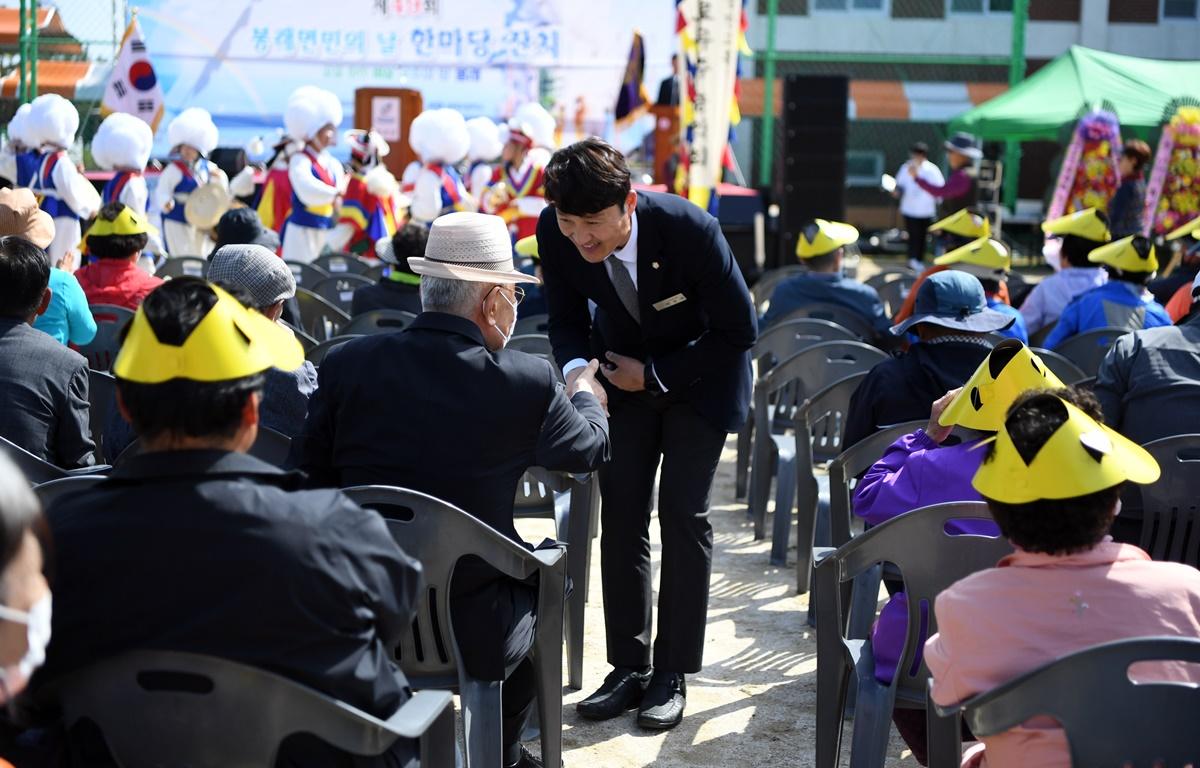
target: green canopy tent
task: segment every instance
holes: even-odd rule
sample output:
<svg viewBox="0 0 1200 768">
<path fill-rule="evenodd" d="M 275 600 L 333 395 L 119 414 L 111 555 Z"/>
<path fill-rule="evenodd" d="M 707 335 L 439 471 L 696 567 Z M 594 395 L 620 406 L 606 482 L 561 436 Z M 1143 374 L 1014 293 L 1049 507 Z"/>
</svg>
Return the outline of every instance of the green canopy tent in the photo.
<svg viewBox="0 0 1200 768">
<path fill-rule="evenodd" d="M 1200 61 L 1169 61 L 1132 57 L 1072 46 L 1068 52 L 1057 58 L 1012 89 L 962 114 L 950 123 L 950 131 L 966 131 L 987 140 L 1058 140 L 1065 125 L 1072 124 L 1090 109 L 1105 106 L 1115 110 L 1124 134 L 1150 139 L 1163 122 L 1165 109 L 1178 99 L 1200 103 Z"/>
</svg>

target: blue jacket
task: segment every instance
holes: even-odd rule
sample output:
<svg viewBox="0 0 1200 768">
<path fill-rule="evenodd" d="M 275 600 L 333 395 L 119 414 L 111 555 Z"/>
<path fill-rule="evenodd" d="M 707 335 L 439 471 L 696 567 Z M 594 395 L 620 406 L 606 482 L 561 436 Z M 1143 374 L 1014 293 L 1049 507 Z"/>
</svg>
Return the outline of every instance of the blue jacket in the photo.
<svg viewBox="0 0 1200 768">
<path fill-rule="evenodd" d="M 987 307 L 1015 318 L 1015 322 L 1008 328 L 997 332 L 1002 336 L 1017 339 L 1028 346 L 1029 338 L 1025 321 L 1019 310 L 990 296 L 987 300 Z"/>
<path fill-rule="evenodd" d="M 33 327 L 48 334 L 63 344 L 70 343 L 80 347 L 89 344 L 94 338 L 97 332 L 97 326 L 91 312 L 87 298 L 75 276 L 59 268 L 51 268 L 49 285 L 53 295 L 46 312 L 36 318 Z"/>
<path fill-rule="evenodd" d="M 881 334 L 886 332 L 891 325 L 878 294 L 874 288 L 836 273 L 807 272 L 799 274 L 780 283 L 772 294 L 768 309 L 759 322 L 760 327 L 765 328 L 805 305 L 816 303 L 829 303 L 843 306 L 863 316 Z"/>
<path fill-rule="evenodd" d="M 1119 280 L 1110 280 L 1110 282 L 1092 289 L 1080 295 L 1067 305 L 1054 329 L 1045 340 L 1044 347 L 1053 350 L 1069 337 L 1094 329 L 1111 326 L 1135 330 L 1173 325 L 1172 321 L 1162 306 L 1152 299 L 1143 287 Z"/>
</svg>

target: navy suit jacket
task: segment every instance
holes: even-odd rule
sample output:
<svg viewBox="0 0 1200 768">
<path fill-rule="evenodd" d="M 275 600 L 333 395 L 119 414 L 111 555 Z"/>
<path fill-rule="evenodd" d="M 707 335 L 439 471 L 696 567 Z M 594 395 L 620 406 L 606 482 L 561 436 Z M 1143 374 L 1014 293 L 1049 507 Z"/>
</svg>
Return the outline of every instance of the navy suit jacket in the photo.
<svg viewBox="0 0 1200 768">
<path fill-rule="evenodd" d="M 690 404 L 714 427 L 735 432 L 747 417 L 751 394 L 750 351 L 757 338 L 757 320 L 751 296 L 716 219 L 681 196 L 638 191 L 637 278 L 641 325 L 625 310 L 603 264 L 590 264 L 560 231 L 553 207 L 542 212 L 537 230 L 544 285 L 549 311 L 549 334 L 557 361 L 562 364 L 576 358 L 601 358 L 607 350 L 653 363 L 656 374 L 672 396 Z M 625 394 L 606 384 L 614 406 Z M 679 295 L 684 301 L 659 308 L 653 305 Z M 588 299 L 598 305 L 594 316 L 589 312 Z"/>
</svg>

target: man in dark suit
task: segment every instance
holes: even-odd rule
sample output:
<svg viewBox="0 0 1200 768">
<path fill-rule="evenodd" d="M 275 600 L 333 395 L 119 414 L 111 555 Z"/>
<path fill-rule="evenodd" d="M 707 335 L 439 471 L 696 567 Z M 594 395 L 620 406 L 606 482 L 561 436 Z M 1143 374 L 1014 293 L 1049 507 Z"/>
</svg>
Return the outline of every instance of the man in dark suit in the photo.
<svg viewBox="0 0 1200 768">
<path fill-rule="evenodd" d="M 0 236 L 0 400 L 5 404 L 0 410 L 0 435 L 42 459 L 66 469 L 94 465 L 94 447 L 89 428 L 89 378 L 87 361 L 83 356 L 59 343 L 49 335 L 32 327 L 35 318 L 45 312 L 51 301 L 49 258 L 44 250 L 20 236 Z"/>
<path fill-rule="evenodd" d="M 576 706 L 582 716 L 598 720 L 617 716 L 640 702 L 638 724 L 651 729 L 670 729 L 681 721 L 686 695 L 684 674 L 699 672 L 702 664 L 713 534 L 707 516 L 711 485 L 727 432 L 736 431 L 746 418 L 751 391 L 750 350 L 756 339 L 756 319 L 751 297 L 716 220 L 685 199 L 667 194 L 633 192 L 623 155 L 601 140 L 588 139 L 556 152 L 546 170 L 547 209 L 539 219 L 538 236 L 554 354 L 570 381 L 591 356 L 602 360 L 610 400 L 613 459 L 601 472 L 603 538 L 601 543 L 608 658 L 614 668 L 598 691 Z M 649 524 L 653 486 L 661 458 L 662 466 L 658 507 L 663 549 L 657 638 L 651 655 L 651 574 Z"/>
<path fill-rule="evenodd" d="M 409 258 L 409 266 L 420 275 L 424 311 L 405 331 L 363 337 L 332 350 L 319 371 L 319 387 L 293 457 L 318 482 L 336 485 L 385 484 L 415 489 L 452 503 L 524 546 L 513 524 L 513 503 L 520 476 L 531 466 L 574 472 L 590 472 L 608 457 L 608 427 L 603 408 L 604 391 L 593 377 L 600 362 L 590 361 L 564 392 L 547 360 L 503 348 L 513 332 L 522 291 L 515 283 L 535 283 L 537 278 L 514 270 L 510 235 L 501 217 L 459 211 L 434 220 L 423 258 Z M 534 640 L 535 586 L 513 581 L 481 563 L 466 561 L 455 571 L 451 599 L 452 618 L 468 672 L 479 679 L 503 680 L 505 766 L 540 767 L 517 740 L 534 695 L 532 666 L 526 658 Z M 505 670 L 520 662 L 506 680 Z"/>
<path fill-rule="evenodd" d="M 678 54 L 673 54 L 671 58 L 671 75 L 660 82 L 656 106 L 678 106 L 680 102 L 680 77 L 678 61 Z"/>
</svg>

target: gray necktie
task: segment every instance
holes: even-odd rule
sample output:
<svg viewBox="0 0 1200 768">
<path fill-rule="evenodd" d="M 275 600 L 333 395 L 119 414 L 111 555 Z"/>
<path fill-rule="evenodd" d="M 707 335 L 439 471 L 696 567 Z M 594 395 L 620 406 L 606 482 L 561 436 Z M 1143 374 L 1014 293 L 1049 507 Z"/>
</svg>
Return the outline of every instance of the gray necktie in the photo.
<svg viewBox="0 0 1200 768">
<path fill-rule="evenodd" d="M 611 267 L 611 280 L 622 303 L 633 318 L 640 324 L 640 313 L 637 290 L 636 286 L 625 264 L 614 254 L 608 257 Z"/>
</svg>

